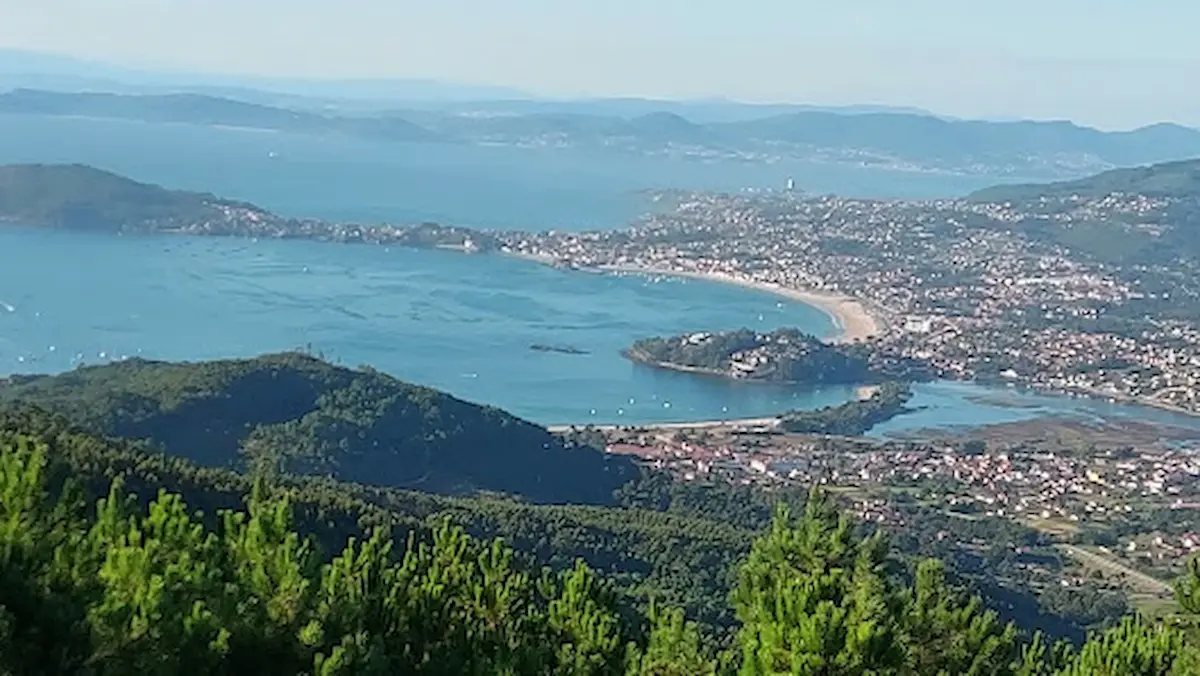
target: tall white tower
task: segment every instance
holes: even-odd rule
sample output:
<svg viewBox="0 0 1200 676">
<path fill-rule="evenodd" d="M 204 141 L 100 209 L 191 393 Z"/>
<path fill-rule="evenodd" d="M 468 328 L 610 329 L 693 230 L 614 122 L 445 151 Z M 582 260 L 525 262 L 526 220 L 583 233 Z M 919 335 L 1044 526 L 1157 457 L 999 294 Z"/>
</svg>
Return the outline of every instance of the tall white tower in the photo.
<svg viewBox="0 0 1200 676">
<path fill-rule="evenodd" d="M 794 181 L 792 178 L 788 178 L 786 184 L 786 190 L 790 192 L 794 190 Z"/>
</svg>

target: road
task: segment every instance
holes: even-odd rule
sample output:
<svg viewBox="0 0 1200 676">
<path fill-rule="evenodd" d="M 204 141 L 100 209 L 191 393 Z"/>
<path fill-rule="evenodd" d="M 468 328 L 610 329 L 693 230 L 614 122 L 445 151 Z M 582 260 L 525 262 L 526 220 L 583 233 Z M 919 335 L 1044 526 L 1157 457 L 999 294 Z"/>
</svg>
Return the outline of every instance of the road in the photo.
<svg viewBox="0 0 1200 676">
<path fill-rule="evenodd" d="M 1111 574 L 1124 574 L 1131 585 L 1138 591 L 1157 594 L 1169 594 L 1173 591 L 1171 586 L 1151 576 L 1136 570 L 1112 558 L 1069 544 L 1059 544 L 1058 548 L 1074 558 L 1085 564 L 1105 571 Z"/>
</svg>

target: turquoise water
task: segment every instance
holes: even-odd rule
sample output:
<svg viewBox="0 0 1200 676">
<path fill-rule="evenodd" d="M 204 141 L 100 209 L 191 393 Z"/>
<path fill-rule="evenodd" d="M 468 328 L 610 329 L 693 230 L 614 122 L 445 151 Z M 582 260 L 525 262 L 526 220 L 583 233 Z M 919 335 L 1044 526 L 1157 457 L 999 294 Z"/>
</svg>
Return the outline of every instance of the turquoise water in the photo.
<svg viewBox="0 0 1200 676">
<path fill-rule="evenodd" d="M 1200 417 L 1182 414 L 1162 409 L 1111 402 L 1103 399 L 1056 395 L 1010 387 L 990 387 L 968 382 L 942 381 L 914 386 L 914 396 L 909 405 L 916 410 L 897 417 L 873 428 L 869 436 L 883 438 L 919 430 L 959 428 L 1015 422 L 1043 417 L 1066 418 L 1089 422 L 1114 421 L 1129 419 L 1196 430 L 1196 439 L 1200 441 Z"/>
<path fill-rule="evenodd" d="M 307 346 L 349 365 L 363 364 L 479 402 L 494 404 L 541 423 L 627 423 L 751 417 L 842 403 L 854 394 L 848 387 L 811 391 L 662 372 L 628 363 L 618 352 L 636 338 L 704 329 L 799 327 L 822 336 L 833 330 L 827 316 L 812 308 L 741 288 L 702 282 L 609 276 L 555 270 L 510 258 L 321 243 L 154 237 L 108 237 L 0 229 L 0 373 L 52 372 L 128 356 L 182 360 L 242 356 Z M 235 130 L 80 119 L 0 118 L 0 162 L 84 162 L 161 184 L 250 200 L 287 214 L 351 220 L 433 220 L 491 227 L 575 228 L 619 226 L 645 207 L 633 193 L 645 187 L 720 189 L 779 186 L 789 175 L 807 189 L 854 194 L 916 196 L 952 194 L 980 187 L 989 181 L 795 163 L 774 166 L 684 161 L 576 151 L 389 144 Z M 1196 426 L 1196 419 L 1155 410 L 1063 397 L 1046 397 L 961 383 L 934 383 L 917 387 L 914 403 L 923 409 L 878 427 L 878 435 L 936 426 L 1006 422 L 1040 415 L 1125 416 Z M 559 344 L 589 351 L 584 355 L 533 352 L 531 343 Z"/>
<path fill-rule="evenodd" d="M 492 404 L 543 424 L 663 422 L 768 416 L 790 409 L 836 405 L 853 397 L 853 388 L 833 387 L 811 390 L 713 379 L 646 368 L 621 358 L 620 350 L 639 337 L 707 329 L 799 327 L 823 337 L 834 329 L 828 317 L 814 308 L 734 286 L 696 281 L 562 271 L 508 257 L 297 241 L 259 241 L 213 238 L 103 236 L 8 229 L 0 232 L 0 373 L 51 372 L 132 356 L 187 360 L 243 356 L 306 346 L 346 365 L 368 364 L 406 380 L 436 387 L 469 400 Z M 1037 415 L 1132 416 L 1195 426 L 1198 420 L 1155 410 L 1063 397 L 1046 397 L 961 383 L 918 385 L 914 404 L 922 409 L 876 428 L 879 435 L 929 427 L 1007 422 Z M 589 352 L 578 356 L 529 350 L 534 343 L 566 346 Z"/>
<path fill-rule="evenodd" d="M 806 392 L 699 378 L 638 367 L 622 358 L 619 351 L 638 337 L 711 328 L 800 326 L 821 336 L 833 330 L 829 318 L 814 308 L 720 284 L 562 271 L 507 257 L 309 242 L 169 237 L 112 237 L 9 229 L 0 233 L 0 372 L 58 371 L 128 356 L 170 359 L 200 359 L 240 356 L 307 346 L 347 365 L 368 364 L 409 381 L 433 386 L 470 400 L 496 405 L 541 423 L 648 421 L 762 416 L 790 408 L 837 404 L 853 395 L 849 387 Z M 590 353 L 582 355 L 530 351 L 534 343 L 570 346 Z"/>
</svg>

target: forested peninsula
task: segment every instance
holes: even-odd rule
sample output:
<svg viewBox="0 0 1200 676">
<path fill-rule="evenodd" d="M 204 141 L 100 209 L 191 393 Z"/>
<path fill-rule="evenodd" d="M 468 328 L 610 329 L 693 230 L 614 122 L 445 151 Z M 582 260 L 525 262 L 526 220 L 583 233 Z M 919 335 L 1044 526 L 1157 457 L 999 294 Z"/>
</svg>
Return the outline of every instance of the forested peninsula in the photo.
<svg viewBox="0 0 1200 676">
<path fill-rule="evenodd" d="M 431 223 L 408 225 L 365 225 L 283 217 L 250 203 L 224 199 L 210 194 L 168 189 L 81 164 L 17 164 L 0 166 L 0 224 L 86 232 L 143 234 L 156 233 L 326 240 L 342 242 L 365 242 L 429 248 L 452 248 L 472 251 L 490 250 L 496 246 L 493 237 L 470 229 Z"/>
</svg>

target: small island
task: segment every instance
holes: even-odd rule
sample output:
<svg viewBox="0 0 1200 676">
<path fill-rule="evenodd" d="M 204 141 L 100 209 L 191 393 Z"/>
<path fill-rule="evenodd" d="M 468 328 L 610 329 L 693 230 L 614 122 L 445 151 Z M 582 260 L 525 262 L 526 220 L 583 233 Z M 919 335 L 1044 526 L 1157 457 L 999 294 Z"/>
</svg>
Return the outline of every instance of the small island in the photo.
<svg viewBox="0 0 1200 676">
<path fill-rule="evenodd" d="M 744 328 L 726 332 L 700 332 L 663 338 L 659 337 L 639 340 L 623 352 L 627 358 L 636 362 L 659 368 L 724 377 L 739 380 L 814 385 L 849 384 L 874 384 L 892 380 L 925 380 L 931 376 L 928 366 L 914 360 L 893 357 L 863 344 L 829 344 L 795 328 L 784 328 L 764 333 Z"/>
<path fill-rule="evenodd" d="M 763 333 L 744 328 L 735 331 L 714 333 L 701 332 L 664 338 L 650 338 L 637 341 L 625 351 L 626 357 L 637 362 L 661 368 L 720 376 L 741 380 L 753 380 L 783 383 L 832 384 L 869 382 L 871 377 L 868 361 L 850 346 L 828 345 L 808 334 L 792 328 Z"/>
<path fill-rule="evenodd" d="M 906 405 L 912 395 L 909 382 L 928 380 L 935 375 L 928 364 L 912 359 L 897 357 L 868 344 L 829 344 L 795 328 L 784 328 L 765 333 L 743 328 L 727 332 L 701 332 L 664 338 L 638 340 L 623 353 L 630 360 L 653 367 L 745 381 L 808 386 L 831 385 L 872 385 L 870 397 L 813 411 L 791 411 L 777 416 L 778 429 L 788 433 L 852 436 L 864 434 L 876 425 L 908 411 Z"/>
</svg>

